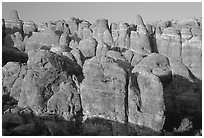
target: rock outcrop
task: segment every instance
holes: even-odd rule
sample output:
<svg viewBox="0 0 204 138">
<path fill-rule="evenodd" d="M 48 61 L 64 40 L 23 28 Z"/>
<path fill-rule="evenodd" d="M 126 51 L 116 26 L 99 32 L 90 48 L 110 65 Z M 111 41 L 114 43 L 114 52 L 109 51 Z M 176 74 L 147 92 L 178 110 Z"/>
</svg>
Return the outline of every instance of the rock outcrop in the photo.
<svg viewBox="0 0 204 138">
<path fill-rule="evenodd" d="M 33 21 L 24 22 L 19 19 L 17 11 L 11 11 L 10 18 L 2 21 L 2 115 L 2 131 L 3 135 L 113 135 L 135 135 L 139 136 L 144 135 L 201 135 L 202 124 L 200 123 L 202 119 L 202 23 L 200 19 L 191 18 L 179 20 L 174 20 L 158 21 L 145 23 L 140 15 L 137 15 L 135 24 L 130 24 L 123 21 L 109 24 L 107 19 L 98 19 L 92 24 L 85 20 L 73 17 L 67 20 L 47 21 L 37 25 Z"/>
</svg>

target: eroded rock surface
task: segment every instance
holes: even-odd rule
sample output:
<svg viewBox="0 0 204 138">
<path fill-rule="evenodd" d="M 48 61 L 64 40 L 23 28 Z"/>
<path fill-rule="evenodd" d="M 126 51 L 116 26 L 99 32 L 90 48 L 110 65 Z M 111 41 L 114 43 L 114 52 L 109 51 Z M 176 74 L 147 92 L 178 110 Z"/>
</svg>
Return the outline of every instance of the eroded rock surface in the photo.
<svg viewBox="0 0 204 138">
<path fill-rule="evenodd" d="M 202 126 L 201 122 L 202 118 L 202 30 L 202 21 L 199 19 L 191 18 L 179 20 L 172 20 L 149 22 L 145 23 L 140 15 L 136 15 L 136 20 L 134 24 L 130 24 L 123 21 L 109 24 L 108 19 L 99 19 L 92 23 L 85 20 L 73 17 L 67 20 L 48 21 L 37 24 L 31 21 L 20 21 L 17 11 L 11 11 L 9 19 L 2 19 L 2 38 L 3 42 L 2 51 L 2 94 L 2 111 L 3 115 L 2 130 L 3 135 L 99 135 L 135 135 L 139 136 L 144 135 L 201 135 Z"/>
</svg>

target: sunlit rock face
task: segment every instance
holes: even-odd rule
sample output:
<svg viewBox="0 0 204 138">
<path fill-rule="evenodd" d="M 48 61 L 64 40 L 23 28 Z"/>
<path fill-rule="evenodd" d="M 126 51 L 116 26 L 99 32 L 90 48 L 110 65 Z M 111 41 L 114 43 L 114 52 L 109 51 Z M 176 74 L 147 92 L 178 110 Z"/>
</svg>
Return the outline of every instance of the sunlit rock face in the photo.
<svg viewBox="0 0 204 138">
<path fill-rule="evenodd" d="M 106 135 L 110 136 L 129 135 L 137 136 L 144 135 L 200 135 L 202 128 L 202 81 L 202 20 L 193 18 L 189 18 L 180 20 L 168 20 L 162 21 L 144 22 L 141 15 L 136 15 L 134 25 L 123 21 L 109 23 L 109 19 L 96 19 L 95 22 L 91 23 L 83 19 L 73 17 L 66 19 L 51 21 L 43 21 L 39 24 L 29 21 L 20 21 L 17 11 L 11 11 L 9 19 L 2 19 L 2 115 L 3 113 L 2 131 L 3 135 Z"/>
</svg>

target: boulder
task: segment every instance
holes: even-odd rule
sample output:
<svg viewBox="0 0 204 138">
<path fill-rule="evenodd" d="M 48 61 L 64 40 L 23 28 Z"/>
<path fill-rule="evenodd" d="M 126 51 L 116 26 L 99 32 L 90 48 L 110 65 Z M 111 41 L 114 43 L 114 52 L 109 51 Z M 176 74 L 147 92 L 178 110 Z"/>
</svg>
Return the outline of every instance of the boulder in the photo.
<svg viewBox="0 0 204 138">
<path fill-rule="evenodd" d="M 85 58 L 90 58 L 95 56 L 96 54 L 97 41 L 93 38 L 87 38 L 89 39 L 84 39 L 79 42 L 78 48 L 81 52 Z"/>
<path fill-rule="evenodd" d="M 83 71 L 85 78 L 80 86 L 81 97 L 83 110 L 84 115 L 88 118 L 96 117 L 119 122 L 124 123 L 126 120 L 126 110 L 125 106 L 126 90 L 127 80 L 126 82 L 127 75 L 126 71 L 121 67 L 120 67 L 112 60 L 106 57 L 102 58 L 94 57 L 93 58 L 86 60 L 83 67 Z M 113 128 L 117 129 L 117 126 L 112 125 Z"/>
<path fill-rule="evenodd" d="M 132 82 L 129 83 L 128 99 L 129 111 L 128 119 L 130 123 L 136 124 L 140 126 L 142 126 L 158 131 L 162 130 L 165 121 L 165 117 L 164 113 L 165 109 L 164 97 L 163 88 L 162 84 L 158 77 L 146 71 L 143 71 L 143 73 L 139 73 L 136 79 L 130 79 Z"/>
<path fill-rule="evenodd" d="M 33 50 L 28 53 L 29 59 L 27 65 L 28 69 L 24 79 L 23 78 L 21 90 L 20 99 L 18 103 L 18 106 L 23 107 L 23 108 L 28 106 L 37 114 L 41 112 L 42 110 L 46 110 L 47 105 L 47 101 L 50 99 L 53 94 L 58 92 L 60 88 L 61 83 L 66 81 L 69 77 L 69 76 L 74 74 L 77 76 L 81 74 L 81 71 L 80 66 L 68 58 L 48 51 L 49 50 L 43 50 L 33 51 Z"/>
<path fill-rule="evenodd" d="M 128 89 L 128 93 L 129 115 L 128 114 L 129 119 L 128 119 L 130 123 L 138 124 L 140 126 L 144 126 L 152 129 L 158 131 L 162 130 L 165 120 L 165 113 L 164 115 L 165 110 L 164 89 L 169 83 L 171 80 L 171 71 L 169 67 L 169 63 L 167 58 L 161 55 L 153 53 L 143 59 L 136 65 L 132 71 L 133 74 L 130 77 Z"/>
</svg>

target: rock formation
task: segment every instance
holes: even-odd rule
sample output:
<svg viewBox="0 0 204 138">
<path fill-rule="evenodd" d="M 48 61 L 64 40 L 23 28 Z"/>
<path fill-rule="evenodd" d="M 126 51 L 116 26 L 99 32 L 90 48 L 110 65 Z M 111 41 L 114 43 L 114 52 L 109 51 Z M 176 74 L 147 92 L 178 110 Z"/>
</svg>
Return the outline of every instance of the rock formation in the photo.
<svg viewBox="0 0 204 138">
<path fill-rule="evenodd" d="M 177 20 L 158 21 L 145 23 L 140 15 L 136 15 L 135 24 L 130 24 L 123 21 L 109 24 L 107 19 L 97 19 L 93 24 L 85 20 L 73 17 L 67 20 L 48 21 L 37 24 L 31 21 L 20 21 L 17 11 L 11 11 L 9 19 L 2 19 L 2 114 L 2 135 L 62 135 L 132 135 L 140 136 L 149 135 L 201 135 L 202 126 L 201 122 L 202 116 L 202 21 L 198 19 L 192 18 Z"/>
</svg>

